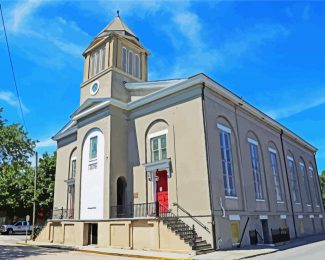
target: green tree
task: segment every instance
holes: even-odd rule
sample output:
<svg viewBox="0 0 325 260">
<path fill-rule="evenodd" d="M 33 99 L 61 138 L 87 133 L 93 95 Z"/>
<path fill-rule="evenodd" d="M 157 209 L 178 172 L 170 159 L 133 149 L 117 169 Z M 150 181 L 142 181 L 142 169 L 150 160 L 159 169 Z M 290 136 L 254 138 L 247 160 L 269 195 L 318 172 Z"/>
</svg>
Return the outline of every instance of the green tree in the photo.
<svg viewBox="0 0 325 260">
<path fill-rule="evenodd" d="M 33 155 L 36 142 L 32 140 L 19 124 L 6 125 L 7 121 L 2 117 L 2 110 L 0 107 L 0 209 L 5 210 L 10 216 L 29 213 L 30 215 L 34 198 L 34 183 L 35 167 L 32 167 L 29 160 Z M 36 197 L 37 213 L 42 208 L 45 212 L 52 208 L 53 202 L 54 183 L 56 160 L 56 152 L 52 155 L 45 153 L 39 161 L 39 165 L 37 175 L 37 182 Z"/>
<path fill-rule="evenodd" d="M 0 170 L 3 165 L 7 164 L 18 165 L 16 164 L 24 165 L 28 164 L 28 159 L 33 155 L 33 151 L 35 147 L 36 142 L 29 138 L 27 132 L 25 132 L 20 124 L 12 124 L 8 125 L 6 120 L 5 120 L 2 115 L 3 110 L 0 106 Z"/>
<path fill-rule="evenodd" d="M 322 192 L 322 198 L 324 202 L 325 200 L 325 170 L 323 170 L 321 176 L 319 176 L 320 184 Z"/>
</svg>

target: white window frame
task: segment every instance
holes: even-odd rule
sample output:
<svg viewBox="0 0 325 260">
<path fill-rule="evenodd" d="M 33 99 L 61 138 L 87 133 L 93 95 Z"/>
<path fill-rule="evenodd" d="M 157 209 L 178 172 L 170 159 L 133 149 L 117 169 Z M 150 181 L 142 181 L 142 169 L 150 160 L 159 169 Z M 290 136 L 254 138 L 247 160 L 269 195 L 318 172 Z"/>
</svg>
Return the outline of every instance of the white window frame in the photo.
<svg viewBox="0 0 325 260">
<path fill-rule="evenodd" d="M 97 160 L 98 154 L 98 136 L 94 136 L 90 138 L 89 141 L 89 161 L 92 161 Z M 92 157 L 92 140 L 95 139 L 96 139 L 96 156 L 94 157 Z"/>
<path fill-rule="evenodd" d="M 74 179 L 76 176 L 77 160 L 77 157 L 72 157 L 70 161 L 71 167 L 69 176 L 70 178 L 68 179 Z M 75 174 L 73 177 L 73 162 L 75 162 Z"/>
<path fill-rule="evenodd" d="M 321 203 L 319 196 L 318 187 L 318 185 L 315 174 L 314 169 L 312 166 L 309 166 L 308 169 L 308 176 L 309 174 L 312 180 L 312 183 L 314 187 L 313 187 L 315 191 L 316 207 L 320 207 L 320 203 Z"/>
<path fill-rule="evenodd" d="M 231 129 L 223 125 L 218 123 L 217 126 L 219 129 L 230 134 L 232 133 Z"/>
<path fill-rule="evenodd" d="M 271 165 L 271 169 L 274 183 L 274 185 L 276 196 L 277 203 L 283 203 L 283 194 L 281 184 L 280 173 L 279 169 L 277 153 L 275 149 L 269 148 L 269 153 Z M 272 159 L 272 155 L 274 155 L 275 159 L 275 165 L 273 165 Z M 280 199 L 277 198 L 279 197 Z"/>
<path fill-rule="evenodd" d="M 234 168 L 233 163 L 232 145 L 231 138 L 231 130 L 228 128 L 220 124 L 216 124 L 219 129 L 219 140 L 223 142 L 221 143 L 220 144 L 221 156 L 221 160 L 223 172 L 223 176 L 225 193 L 226 198 L 237 198 L 236 189 L 236 185 Z M 226 139 L 225 141 L 226 135 L 229 139 L 228 141 L 229 147 L 226 147 Z M 227 154 L 227 150 L 228 150 L 229 158 L 228 158 Z M 232 188 L 231 190 L 231 186 L 232 184 Z M 225 160 L 222 159 L 225 158 Z M 226 172 L 223 171 L 226 170 Z"/>
<path fill-rule="evenodd" d="M 167 134 L 165 133 L 159 134 L 161 135 L 157 135 L 159 132 L 157 132 L 153 137 L 153 134 L 149 140 L 150 140 L 151 162 L 155 162 L 167 159 Z M 155 139 L 158 138 L 158 149 L 154 150 L 153 149 L 153 140 Z M 161 138 L 164 137 L 165 137 L 166 143 L 166 147 L 164 148 L 161 147 Z M 158 160 L 154 160 L 154 152 L 157 151 L 158 151 Z M 165 149 L 166 151 L 166 158 L 162 158 L 162 150 Z M 160 133 L 162 132 L 164 131 L 159 131 L 161 132 Z"/>
<path fill-rule="evenodd" d="M 252 170 L 254 183 L 255 195 L 256 200 L 261 201 L 259 200 L 264 200 L 263 192 L 262 177 L 261 167 L 259 155 L 258 142 L 255 140 L 248 138 L 249 146 L 249 151 L 250 153 Z M 253 152 L 253 147 L 256 148 L 256 153 L 255 158 Z"/>
<path fill-rule="evenodd" d="M 105 69 L 105 64 L 106 64 L 105 60 L 106 46 L 102 46 L 94 50 L 90 55 L 90 78 L 91 78 L 98 74 Z"/>
<path fill-rule="evenodd" d="M 134 75 L 136 78 L 140 78 L 140 56 L 138 54 L 134 54 Z M 138 61 L 138 65 L 137 63 L 136 61 Z"/>
<path fill-rule="evenodd" d="M 134 70 L 133 66 L 134 68 L 133 64 L 134 66 L 133 62 L 134 64 L 134 58 L 133 60 L 134 55 L 133 51 L 129 50 L 128 51 L 128 72 L 127 70 L 128 74 L 133 75 L 133 68 Z M 132 60 L 130 62 L 130 56 Z M 130 65 L 132 66 L 130 69 Z"/>
<path fill-rule="evenodd" d="M 292 163 L 292 170 L 290 170 L 290 176 L 289 174 L 291 188 L 292 188 L 294 199 L 295 204 L 301 204 L 300 196 L 299 191 L 299 187 L 298 176 L 295 167 L 295 162 L 292 156 L 287 156 L 288 162 L 288 168 L 291 169 L 289 161 L 290 162 Z"/>
<path fill-rule="evenodd" d="M 127 73 L 128 73 L 128 52 L 127 48 L 123 47 L 122 48 L 122 65 L 121 63 L 122 71 L 123 71 Z M 124 61 L 125 63 L 125 71 L 124 68 Z M 125 52 L 125 58 L 124 55 L 124 50 Z"/>
<path fill-rule="evenodd" d="M 306 170 L 306 167 L 304 163 L 300 161 L 299 164 L 300 171 L 302 175 L 303 185 L 307 202 L 307 206 L 311 206 L 312 201 L 311 198 L 310 193 L 310 189 L 308 179 L 308 174 Z"/>
</svg>

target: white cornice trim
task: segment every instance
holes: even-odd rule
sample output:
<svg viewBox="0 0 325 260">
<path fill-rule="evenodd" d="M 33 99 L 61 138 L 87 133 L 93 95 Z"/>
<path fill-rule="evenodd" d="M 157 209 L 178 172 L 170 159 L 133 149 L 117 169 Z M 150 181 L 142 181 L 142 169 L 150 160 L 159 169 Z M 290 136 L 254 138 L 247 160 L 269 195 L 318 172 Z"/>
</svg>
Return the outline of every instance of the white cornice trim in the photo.
<svg viewBox="0 0 325 260">
<path fill-rule="evenodd" d="M 161 89 L 155 92 L 136 100 L 129 103 L 122 102 L 114 99 L 110 98 L 110 100 L 102 103 L 87 110 L 81 113 L 73 118 L 74 120 L 79 119 L 104 107 L 109 105 L 113 105 L 125 110 L 132 110 L 164 97 L 175 93 L 198 84 L 204 84 L 208 88 L 222 96 L 228 99 L 235 104 L 239 106 L 245 111 L 251 114 L 257 118 L 263 121 L 274 128 L 279 132 L 283 129 L 284 134 L 293 140 L 300 143 L 303 146 L 314 152 L 318 150 L 316 148 L 276 121 L 256 108 L 245 101 L 227 89 L 203 74 L 198 74 L 184 81 L 169 87 Z M 85 81 L 82 85 L 86 85 Z"/>
</svg>

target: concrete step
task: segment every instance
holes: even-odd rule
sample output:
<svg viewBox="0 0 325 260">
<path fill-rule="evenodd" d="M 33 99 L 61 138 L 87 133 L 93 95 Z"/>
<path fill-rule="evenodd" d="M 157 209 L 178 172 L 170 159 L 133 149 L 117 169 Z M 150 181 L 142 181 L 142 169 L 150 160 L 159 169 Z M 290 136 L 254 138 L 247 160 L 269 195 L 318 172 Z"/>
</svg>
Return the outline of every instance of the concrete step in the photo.
<svg viewBox="0 0 325 260">
<path fill-rule="evenodd" d="M 212 249 L 211 244 L 206 244 L 204 245 L 200 245 L 192 246 L 192 249 L 196 251 L 199 251 L 207 249 L 211 249 L 211 247 Z"/>
<path fill-rule="evenodd" d="M 215 250 L 211 248 L 212 249 L 205 249 L 196 251 L 196 255 L 200 255 L 210 253 L 215 252 Z"/>
</svg>

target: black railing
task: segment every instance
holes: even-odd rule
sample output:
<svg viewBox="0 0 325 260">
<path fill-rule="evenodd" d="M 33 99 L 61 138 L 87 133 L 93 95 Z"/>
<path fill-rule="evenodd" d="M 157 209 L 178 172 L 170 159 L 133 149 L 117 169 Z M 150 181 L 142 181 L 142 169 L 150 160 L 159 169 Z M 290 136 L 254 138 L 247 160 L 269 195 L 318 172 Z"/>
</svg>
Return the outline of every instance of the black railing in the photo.
<svg viewBox="0 0 325 260">
<path fill-rule="evenodd" d="M 156 203 L 144 203 L 140 204 L 131 204 L 112 206 L 110 208 L 110 218 L 132 218 L 151 217 L 156 217 L 157 213 L 156 207 L 157 209 L 157 207 Z"/>
<path fill-rule="evenodd" d="M 64 209 L 63 207 L 60 209 L 56 209 L 52 211 L 52 219 L 74 219 L 74 209 Z"/>
<path fill-rule="evenodd" d="M 188 216 L 195 222 L 209 233 L 210 233 L 209 229 L 200 221 L 195 217 L 193 216 L 185 209 L 177 203 L 173 203 L 174 207 L 175 206 Z"/>
<path fill-rule="evenodd" d="M 277 229 L 271 229 L 272 239 L 273 243 L 278 243 L 285 242 L 290 240 L 289 228 L 281 228 Z"/>
<path fill-rule="evenodd" d="M 255 245 L 258 244 L 260 238 L 260 241 L 264 243 L 264 240 L 257 230 L 256 229 L 254 230 L 250 230 L 249 233 L 250 241 L 251 245 Z"/>
</svg>

